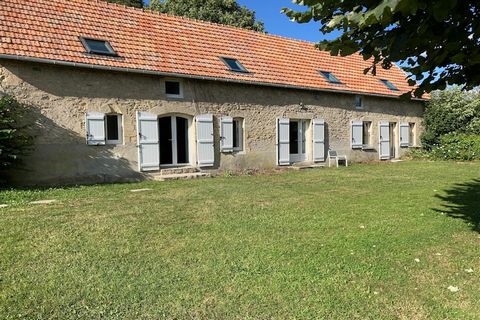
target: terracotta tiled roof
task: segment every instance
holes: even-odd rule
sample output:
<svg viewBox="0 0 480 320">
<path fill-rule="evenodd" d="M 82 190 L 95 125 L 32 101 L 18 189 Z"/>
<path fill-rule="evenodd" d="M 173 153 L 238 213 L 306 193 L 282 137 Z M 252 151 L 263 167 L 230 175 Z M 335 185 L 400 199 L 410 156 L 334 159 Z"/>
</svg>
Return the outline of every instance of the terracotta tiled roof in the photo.
<svg viewBox="0 0 480 320">
<path fill-rule="evenodd" d="M 0 6 L 0 56 L 7 57 L 44 59 L 105 67 L 126 68 L 143 71 L 211 78 L 228 81 L 252 82 L 269 85 L 358 92 L 363 93 L 396 96 L 411 89 L 405 80 L 406 76 L 396 65 L 387 71 L 380 68 L 376 77 L 363 74 L 363 70 L 370 65 L 358 55 L 343 57 L 334 57 L 315 48 L 313 43 L 204 22 L 116 5 L 97 0 L 33 0 L 29 1 L 15 0 L 2 0 Z M 109 41 L 119 57 L 88 55 L 78 38 L 82 36 Z M 238 59 L 251 73 L 239 73 L 229 71 L 219 57 L 230 57 Z M 329 83 L 319 74 L 319 70 L 331 71 L 343 84 L 339 85 Z M 400 91 L 390 91 L 379 79 L 389 79 Z"/>
</svg>

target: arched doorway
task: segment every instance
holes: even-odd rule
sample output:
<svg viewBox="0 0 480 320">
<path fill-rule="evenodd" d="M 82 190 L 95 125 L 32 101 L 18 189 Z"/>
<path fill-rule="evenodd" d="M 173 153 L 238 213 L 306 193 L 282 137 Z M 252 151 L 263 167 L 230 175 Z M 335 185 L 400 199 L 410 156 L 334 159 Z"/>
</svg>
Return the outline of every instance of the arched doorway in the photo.
<svg viewBox="0 0 480 320">
<path fill-rule="evenodd" d="M 168 115 L 170 116 L 159 117 L 158 123 L 160 155 L 160 166 L 180 166 L 189 164 L 189 121 L 187 118 L 177 115 Z"/>
</svg>

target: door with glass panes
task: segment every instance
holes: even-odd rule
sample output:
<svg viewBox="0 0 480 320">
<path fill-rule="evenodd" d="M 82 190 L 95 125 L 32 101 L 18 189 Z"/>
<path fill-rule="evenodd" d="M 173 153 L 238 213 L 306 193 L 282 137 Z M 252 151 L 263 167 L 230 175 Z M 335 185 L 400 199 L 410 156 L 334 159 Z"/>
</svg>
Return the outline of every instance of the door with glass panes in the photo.
<svg viewBox="0 0 480 320">
<path fill-rule="evenodd" d="M 290 132 L 289 135 L 290 141 L 289 145 L 290 151 L 290 162 L 301 162 L 307 160 L 306 151 L 306 140 L 307 120 L 290 120 L 289 127 Z"/>
<path fill-rule="evenodd" d="M 160 162 L 160 166 L 180 166 L 189 164 L 189 145 L 188 136 L 189 120 L 183 117 L 174 115 L 159 118 L 158 122 L 159 134 Z"/>
</svg>

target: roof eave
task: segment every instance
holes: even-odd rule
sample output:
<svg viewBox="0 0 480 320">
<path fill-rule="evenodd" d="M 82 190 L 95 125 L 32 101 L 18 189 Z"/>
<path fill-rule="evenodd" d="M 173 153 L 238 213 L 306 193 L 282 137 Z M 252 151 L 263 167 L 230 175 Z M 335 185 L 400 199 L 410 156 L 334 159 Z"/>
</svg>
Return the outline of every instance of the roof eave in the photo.
<svg viewBox="0 0 480 320">
<path fill-rule="evenodd" d="M 55 65 L 73 67 L 109 71 L 153 75 L 165 77 L 174 77 L 192 79 L 244 84 L 290 89 L 296 89 L 312 91 L 335 93 L 354 94 L 369 96 L 388 98 L 399 99 L 399 96 L 375 93 L 370 93 L 352 90 L 330 89 L 301 86 L 288 85 L 279 83 L 272 83 L 234 79 L 204 76 L 188 74 L 165 72 L 144 69 L 117 67 L 113 67 L 102 65 L 79 63 L 67 61 L 32 57 L 16 55 L 0 54 L 0 59 L 11 60 L 15 60 L 29 62 Z M 426 101 L 426 99 L 416 98 L 412 98 L 412 100 L 419 101 Z"/>
</svg>

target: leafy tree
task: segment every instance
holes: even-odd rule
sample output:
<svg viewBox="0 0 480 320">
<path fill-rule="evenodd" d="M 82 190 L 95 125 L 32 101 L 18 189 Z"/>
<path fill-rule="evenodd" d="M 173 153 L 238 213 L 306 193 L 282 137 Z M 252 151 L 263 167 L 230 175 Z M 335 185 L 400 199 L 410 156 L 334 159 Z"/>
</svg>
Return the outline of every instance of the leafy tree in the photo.
<svg viewBox="0 0 480 320">
<path fill-rule="evenodd" d="M 244 6 L 240 6 L 236 0 L 152 0 L 150 3 L 150 8 L 165 13 L 182 16 L 190 18 L 218 23 L 263 32 L 264 30 L 264 24 L 261 22 L 256 20 L 254 11 L 250 10 Z"/>
<path fill-rule="evenodd" d="M 476 91 L 467 92 L 463 92 L 458 88 L 452 88 L 444 91 L 437 91 L 432 93 L 432 97 L 426 107 L 426 111 L 424 117 L 425 132 L 422 136 L 422 144 L 427 149 L 431 149 L 433 146 L 441 143 L 441 137 L 446 134 L 457 133 L 476 135 L 480 135 L 480 92 Z"/>
<path fill-rule="evenodd" d="M 142 8 L 143 8 L 144 5 L 143 0 L 107 0 L 108 2 L 115 3 L 131 7 Z"/>
<path fill-rule="evenodd" d="M 13 98 L 9 96 L 4 96 L 0 98 L 0 183 L 4 182 L 5 178 L 5 174 L 11 167 L 20 163 L 20 157 L 26 154 L 31 146 L 32 138 L 25 131 L 23 126 L 19 124 L 19 121 L 26 116 L 22 113 L 25 109 Z"/>
<path fill-rule="evenodd" d="M 480 4 L 478 0 L 368 0 L 364 1 L 352 0 L 293 0 L 294 3 L 307 6 L 307 11 L 298 12 L 284 7 L 283 12 L 293 20 L 302 23 L 314 20 L 321 23 L 320 31 L 325 34 L 335 31 L 343 32 L 338 38 L 331 41 L 322 41 L 317 45 L 320 49 L 329 51 L 333 55 L 347 56 L 359 52 L 365 60 L 372 59 L 372 66 L 365 71 L 375 73 L 378 64 L 387 69 L 391 67 L 393 62 L 401 62 L 401 66 L 410 74 L 409 81 L 411 85 L 421 81 L 418 89 L 413 91 L 416 96 L 437 89 L 443 89 L 448 85 L 461 85 L 466 91 L 480 85 Z"/>
</svg>

